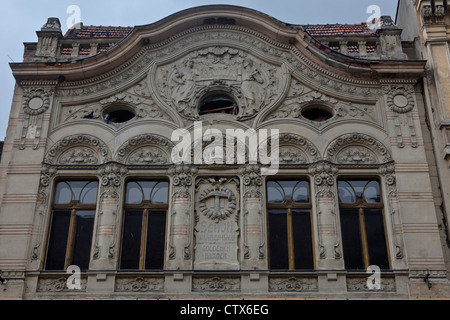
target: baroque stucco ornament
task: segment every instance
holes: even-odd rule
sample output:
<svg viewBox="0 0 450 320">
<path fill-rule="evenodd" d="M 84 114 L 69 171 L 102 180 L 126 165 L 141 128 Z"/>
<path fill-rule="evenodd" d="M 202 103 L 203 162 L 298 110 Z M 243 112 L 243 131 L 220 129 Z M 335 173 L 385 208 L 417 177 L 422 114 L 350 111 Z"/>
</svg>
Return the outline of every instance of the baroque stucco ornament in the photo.
<svg viewBox="0 0 450 320">
<path fill-rule="evenodd" d="M 199 119 L 198 106 L 203 96 L 214 93 L 225 93 L 232 96 L 238 104 L 239 110 L 238 119 L 243 120 L 251 118 L 264 108 L 273 105 L 287 85 L 288 80 L 282 66 L 272 65 L 239 49 L 223 46 L 217 46 L 193 51 L 183 59 L 155 67 L 156 71 L 150 73 L 150 83 L 156 85 L 156 91 L 164 103 L 175 108 L 185 118 L 192 120 Z"/>
<path fill-rule="evenodd" d="M 415 105 L 414 94 L 414 88 L 411 86 L 395 86 L 386 89 L 385 92 L 387 95 L 387 104 L 389 108 L 393 111 L 397 113 L 407 113 L 413 110 Z"/>
<path fill-rule="evenodd" d="M 376 162 L 383 163 L 391 161 L 392 158 L 387 149 L 381 142 L 370 136 L 359 133 L 351 133 L 339 137 L 332 142 L 331 142 L 326 151 L 324 160 L 326 160 L 335 163 L 374 163 L 375 154 L 378 159 Z M 347 149 L 351 147 L 354 149 Z"/>
<path fill-rule="evenodd" d="M 111 160 L 110 152 L 108 146 L 98 138 L 88 135 L 79 134 L 67 137 L 57 142 L 48 152 L 45 158 L 44 157 L 44 162 L 48 164 L 54 164 L 59 161 L 63 161 L 58 164 L 86 164 L 86 159 L 83 159 L 83 163 L 79 163 L 76 160 L 76 154 L 83 150 L 85 152 L 95 150 L 101 158 L 104 163 Z M 72 153 L 70 153 L 70 149 L 75 149 Z M 90 149 L 86 149 L 87 146 Z"/>
<path fill-rule="evenodd" d="M 49 109 L 50 105 L 50 97 L 54 90 L 44 89 L 36 89 L 34 88 L 30 90 L 25 90 L 22 107 L 25 113 L 29 115 L 34 116 L 41 114 L 45 112 Z"/>
<path fill-rule="evenodd" d="M 234 212 L 236 208 L 237 204 L 235 194 L 228 188 L 224 186 L 215 186 L 205 189 L 200 195 L 199 200 L 200 202 L 199 207 L 202 212 L 211 219 L 219 221 L 219 220 L 223 220 L 231 216 Z M 210 204 L 210 199 L 214 199 L 212 207 Z M 225 200 L 226 204 L 222 205 Z"/>
</svg>

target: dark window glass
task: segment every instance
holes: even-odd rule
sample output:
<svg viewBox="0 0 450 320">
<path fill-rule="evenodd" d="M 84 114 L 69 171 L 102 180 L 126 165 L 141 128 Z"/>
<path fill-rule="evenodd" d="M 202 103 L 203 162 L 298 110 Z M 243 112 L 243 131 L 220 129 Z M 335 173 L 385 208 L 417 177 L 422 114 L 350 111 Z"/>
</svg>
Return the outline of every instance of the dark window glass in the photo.
<svg viewBox="0 0 450 320">
<path fill-rule="evenodd" d="M 367 210 L 364 212 L 366 231 L 366 235 L 367 239 L 369 260 L 371 265 L 376 265 L 380 267 L 380 269 L 389 269 L 389 261 L 386 243 L 385 231 L 382 210 Z"/>
<path fill-rule="evenodd" d="M 293 201 L 297 203 L 306 203 L 310 202 L 309 193 L 309 183 L 305 181 L 300 181 L 302 182 L 298 182 L 293 191 Z"/>
<path fill-rule="evenodd" d="M 368 203 L 380 203 L 381 201 L 381 197 L 380 192 L 379 183 L 375 181 L 371 181 L 365 186 L 364 191 L 364 200 Z"/>
<path fill-rule="evenodd" d="M 359 209 L 354 210 L 341 210 L 340 214 L 341 218 L 341 225 L 343 246 L 344 256 L 345 265 L 346 269 L 365 269 L 364 265 L 363 256 L 362 241 L 360 231 Z"/>
<path fill-rule="evenodd" d="M 284 194 L 283 188 L 277 182 L 269 181 L 267 187 L 267 193 L 268 203 L 281 203 L 283 202 L 285 197 Z"/>
<path fill-rule="evenodd" d="M 166 232 L 169 184 L 168 182 L 149 181 L 134 181 L 128 183 L 126 196 L 124 224 L 123 229 L 122 250 L 120 268 L 124 270 L 159 270 L 164 269 Z"/>
<path fill-rule="evenodd" d="M 274 270 L 310 270 L 315 268 L 312 230 L 310 193 L 308 181 L 296 180 L 279 180 L 277 181 L 268 181 L 267 186 L 269 237 L 270 263 L 270 268 Z"/>
<path fill-rule="evenodd" d="M 121 269 L 129 270 L 140 269 L 141 242 L 142 228 L 142 223 L 143 215 L 142 211 L 126 211 L 125 216 L 123 236 L 122 244 L 121 265 Z"/>
<path fill-rule="evenodd" d="M 71 264 L 79 266 L 81 270 L 85 270 L 89 269 L 90 254 L 91 250 L 92 238 L 94 222 L 95 212 L 91 211 L 78 211 L 76 214 L 76 223 L 75 232 L 72 255 L 72 260 Z"/>
<path fill-rule="evenodd" d="M 389 259 L 382 201 L 379 182 L 374 180 L 349 180 L 338 182 L 342 236 L 345 264 L 347 269 L 365 269 L 372 265 L 376 265 L 382 269 L 389 269 Z"/>
<path fill-rule="evenodd" d="M 292 210 L 292 218 L 293 238 L 293 242 L 295 262 L 295 269 L 300 270 L 314 269 L 313 245 L 312 240 L 311 215 L 309 210 Z"/>
<path fill-rule="evenodd" d="M 164 261 L 166 230 L 166 211 L 149 211 L 148 214 L 147 244 L 146 249 L 146 269 L 150 270 L 155 269 L 164 269 Z"/>
<path fill-rule="evenodd" d="M 352 187 L 348 182 L 344 181 L 340 181 L 339 180 L 338 185 L 339 203 L 354 203 L 356 200 L 356 196 L 354 191 Z"/>
<path fill-rule="evenodd" d="M 286 225 L 287 217 L 287 210 L 269 210 L 269 239 L 270 261 L 270 269 L 289 270 L 289 261 L 288 242 L 287 223 Z"/>
<path fill-rule="evenodd" d="M 96 201 L 97 203 L 98 182 L 94 181 L 63 181 L 56 184 L 55 196 L 53 206 L 52 221 L 47 252 L 46 269 L 56 271 L 64 270 L 70 265 L 76 265 L 83 271 L 89 268 L 90 257 L 94 224 Z"/>
<path fill-rule="evenodd" d="M 71 211 L 54 211 L 53 213 L 51 230 L 48 248 L 46 266 L 46 270 L 64 270 L 65 268 L 66 253 L 71 217 Z"/>
</svg>

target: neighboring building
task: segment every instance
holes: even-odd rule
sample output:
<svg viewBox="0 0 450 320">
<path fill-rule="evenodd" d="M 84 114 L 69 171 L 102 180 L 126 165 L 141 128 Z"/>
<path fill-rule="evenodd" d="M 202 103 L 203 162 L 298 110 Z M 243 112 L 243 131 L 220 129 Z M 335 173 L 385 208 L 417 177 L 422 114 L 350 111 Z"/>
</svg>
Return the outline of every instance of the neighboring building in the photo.
<svg viewBox="0 0 450 320">
<path fill-rule="evenodd" d="M 388 17 L 382 17 L 379 29 L 371 31 L 366 25 L 289 25 L 253 10 L 240 7 L 216 5 L 188 9 L 153 24 L 131 28 L 82 26 L 62 34 L 59 20 L 51 17 L 38 33 L 38 43 L 25 43 L 24 62 L 10 64 L 17 83 L 1 162 L 0 199 L 0 269 L 8 284 L 0 285 L 0 298 L 46 299 L 108 298 L 369 298 L 450 297 L 448 233 L 444 200 L 448 198 L 448 157 L 441 154 L 448 144 L 439 130 L 447 128 L 446 118 L 430 120 L 431 103 L 442 107 L 447 103 L 444 77 L 430 84 L 424 74 L 430 63 L 422 51 L 420 40 L 401 41 L 402 30 Z M 175 164 L 179 141 L 171 138 L 178 128 L 190 133 L 193 153 L 181 164 Z M 250 163 L 256 144 L 271 155 L 279 154 L 280 168 L 276 174 L 264 175 L 271 162 Z M 229 129 L 247 134 L 246 162 L 240 162 L 241 140 L 224 135 Z M 66 285 L 69 278 L 72 265 L 81 268 L 79 289 Z M 265 131 L 280 132 L 279 141 L 264 136 Z M 381 269 L 381 281 L 370 282 L 379 275 L 370 273 Z"/>
<path fill-rule="evenodd" d="M 449 76 L 450 68 L 449 44 L 450 36 L 450 16 L 447 1 L 438 1 L 400 0 L 397 18 L 398 24 L 403 28 L 402 39 L 416 50 L 420 58 L 427 61 L 423 82 L 423 93 L 427 127 L 431 142 L 428 147 L 428 159 L 432 180 L 434 198 L 438 220 L 441 231 L 441 235 L 447 272 L 450 270 L 450 236 L 449 232 L 450 204 L 450 94 L 450 80 Z"/>
</svg>

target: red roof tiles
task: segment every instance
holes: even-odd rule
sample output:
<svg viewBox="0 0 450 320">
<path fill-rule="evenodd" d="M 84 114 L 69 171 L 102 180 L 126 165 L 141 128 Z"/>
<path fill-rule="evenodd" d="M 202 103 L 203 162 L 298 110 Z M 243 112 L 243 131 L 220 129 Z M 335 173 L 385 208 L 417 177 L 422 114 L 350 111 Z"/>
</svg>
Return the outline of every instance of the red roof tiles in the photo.
<svg viewBox="0 0 450 320">
<path fill-rule="evenodd" d="M 333 36 L 356 35 L 373 35 L 374 33 L 368 28 L 366 23 L 359 24 L 338 24 L 316 25 L 304 25 L 305 30 L 313 36 Z"/>
<path fill-rule="evenodd" d="M 81 29 L 69 29 L 63 38 L 79 39 L 86 38 L 123 38 L 127 36 L 133 29 L 132 27 L 115 27 L 107 26 L 109 27 L 99 26 L 82 26 Z"/>
<path fill-rule="evenodd" d="M 366 23 L 362 23 L 360 24 L 338 24 L 316 25 L 305 25 L 304 27 L 307 32 L 314 36 L 332 36 L 355 35 L 373 35 L 374 33 L 368 28 Z M 127 36 L 133 29 L 132 27 L 122 27 L 100 26 L 82 26 L 81 29 L 69 29 L 63 38 L 79 39 L 82 38 L 122 38 Z"/>
</svg>

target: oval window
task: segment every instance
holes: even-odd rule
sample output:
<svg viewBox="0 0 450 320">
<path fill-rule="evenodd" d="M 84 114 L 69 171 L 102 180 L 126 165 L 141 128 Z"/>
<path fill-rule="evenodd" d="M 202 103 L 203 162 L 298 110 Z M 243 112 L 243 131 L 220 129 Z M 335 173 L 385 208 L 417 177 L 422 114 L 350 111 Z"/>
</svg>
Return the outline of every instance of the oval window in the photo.
<svg viewBox="0 0 450 320">
<path fill-rule="evenodd" d="M 307 119 L 314 122 L 323 122 L 328 120 L 332 118 L 334 116 L 333 115 L 332 111 L 328 108 L 327 107 L 314 105 L 303 109 L 302 112 L 302 116 Z"/>
<path fill-rule="evenodd" d="M 107 123 L 112 123 L 119 124 L 127 122 L 135 118 L 135 114 L 130 108 L 121 106 L 115 106 L 117 107 L 110 108 L 105 111 L 103 115 L 104 121 Z"/>
</svg>

